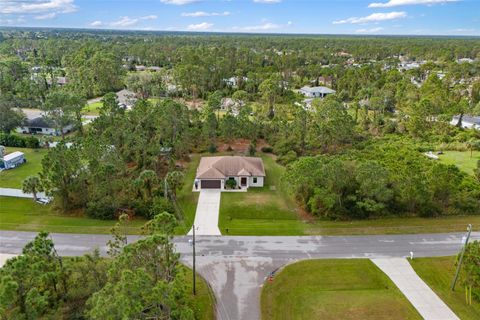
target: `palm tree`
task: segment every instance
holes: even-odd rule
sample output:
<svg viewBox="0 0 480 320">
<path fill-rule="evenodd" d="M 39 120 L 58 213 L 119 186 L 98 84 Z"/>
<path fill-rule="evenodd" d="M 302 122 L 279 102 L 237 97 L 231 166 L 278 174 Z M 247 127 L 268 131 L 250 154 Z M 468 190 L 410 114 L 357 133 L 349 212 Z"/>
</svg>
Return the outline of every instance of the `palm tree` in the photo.
<svg viewBox="0 0 480 320">
<path fill-rule="evenodd" d="M 22 187 L 22 191 L 25 193 L 29 193 L 33 194 L 33 198 L 35 202 L 37 199 L 37 193 L 42 190 L 42 185 L 41 187 L 40 179 L 36 176 L 28 176 L 23 182 Z"/>
<path fill-rule="evenodd" d="M 138 178 L 141 183 L 142 186 L 145 191 L 145 195 L 146 199 L 150 199 L 152 196 L 152 192 L 154 189 L 158 184 L 158 178 L 155 172 L 151 170 L 146 170 L 142 171 Z"/>
</svg>

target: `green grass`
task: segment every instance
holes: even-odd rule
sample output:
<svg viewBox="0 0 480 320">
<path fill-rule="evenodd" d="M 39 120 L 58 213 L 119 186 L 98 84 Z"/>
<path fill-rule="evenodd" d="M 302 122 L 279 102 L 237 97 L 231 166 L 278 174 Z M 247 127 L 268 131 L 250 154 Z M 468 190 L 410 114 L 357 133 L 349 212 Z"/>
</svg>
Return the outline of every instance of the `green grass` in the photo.
<svg viewBox="0 0 480 320">
<path fill-rule="evenodd" d="M 261 304 L 262 320 L 268 320 L 287 319 L 291 320 L 302 319 L 421 319 L 420 315 L 384 273 L 375 266 L 370 260 L 362 259 L 341 260 L 334 259 L 330 260 L 311 260 L 299 262 L 286 267 L 275 276 L 272 282 L 266 281 L 261 296 Z"/>
<path fill-rule="evenodd" d="M 104 234 L 108 234 L 116 221 L 110 220 L 109 221 L 92 219 L 84 216 L 76 216 L 57 213 L 52 209 L 51 205 L 41 205 L 36 203 L 31 199 L 8 197 L 0 197 L 0 230 L 41 231 L 64 233 Z M 143 225 L 146 221 L 142 219 L 136 219 L 129 222 L 128 228 L 128 232 L 132 234 L 139 234 Z"/>
<path fill-rule="evenodd" d="M 16 168 L 0 172 L 0 187 L 7 188 L 15 188 L 19 189 L 22 187 L 22 183 L 24 179 L 31 175 L 38 175 L 42 168 L 41 161 L 45 154 L 46 154 L 47 150 L 43 149 L 14 148 L 13 148 L 9 147 L 5 149 L 7 149 L 7 154 L 15 151 L 20 151 L 25 154 L 25 158 L 27 162 Z"/>
<path fill-rule="evenodd" d="M 213 293 L 205 280 L 197 272 L 196 281 L 196 295 L 193 295 L 193 272 L 191 268 L 185 267 L 185 272 L 187 291 L 192 292 L 191 296 L 194 302 L 192 306 L 195 316 L 195 320 L 215 320 L 215 298 Z"/>
<path fill-rule="evenodd" d="M 277 164 L 271 156 L 262 154 L 266 172 L 265 188 L 251 188 L 245 193 L 222 193 L 221 199 L 219 225 L 223 234 L 238 235 L 359 235 L 432 233 L 464 231 L 467 225 L 471 223 L 476 226 L 480 225 L 480 216 L 461 216 L 434 218 L 427 218 L 411 217 L 399 218 L 393 217 L 368 220 L 338 221 L 311 219 L 307 221 L 300 218 L 299 213 L 301 212 L 290 195 L 283 190 L 280 180 L 285 168 Z M 269 186 L 275 186 L 275 190 L 271 190 Z"/>
<path fill-rule="evenodd" d="M 451 164 L 455 165 L 461 169 L 469 174 L 473 174 L 473 172 L 477 165 L 477 163 L 480 159 L 480 151 L 473 151 L 472 155 L 470 151 L 445 151 L 443 155 L 439 155 L 440 161 L 446 164 Z"/>
<path fill-rule="evenodd" d="M 192 155 L 191 160 L 188 164 L 185 174 L 183 188 L 178 192 L 177 196 L 178 204 L 183 214 L 184 218 L 179 227 L 176 228 L 175 233 L 178 234 L 186 234 L 190 229 L 194 221 L 196 210 L 199 194 L 198 192 L 193 192 L 192 190 L 196 172 L 200 159 L 200 155 Z"/>
<path fill-rule="evenodd" d="M 461 279 L 457 284 L 456 289 L 453 293 L 450 289 L 451 282 L 455 272 L 455 257 L 437 257 L 435 258 L 417 258 L 410 262 L 415 271 L 446 304 L 462 319 L 480 319 L 480 303 L 473 301 L 472 305 L 468 306 L 465 301 L 465 293 L 464 288 L 461 284 Z"/>
<path fill-rule="evenodd" d="M 83 114 L 86 115 L 99 115 L 99 109 L 103 106 L 102 102 L 98 101 L 100 102 L 95 102 L 91 104 L 87 105 L 83 108 Z"/>
<path fill-rule="evenodd" d="M 248 192 L 228 193 L 222 193 L 221 197 L 219 226 L 223 234 L 234 234 L 249 235 L 253 234 L 268 235 L 286 235 L 303 234 L 304 224 L 298 217 L 296 206 L 292 198 L 281 188 L 280 179 L 285 169 L 276 163 L 274 159 L 269 155 L 261 154 L 264 163 L 266 174 L 265 184 L 263 188 L 250 188 Z"/>
</svg>

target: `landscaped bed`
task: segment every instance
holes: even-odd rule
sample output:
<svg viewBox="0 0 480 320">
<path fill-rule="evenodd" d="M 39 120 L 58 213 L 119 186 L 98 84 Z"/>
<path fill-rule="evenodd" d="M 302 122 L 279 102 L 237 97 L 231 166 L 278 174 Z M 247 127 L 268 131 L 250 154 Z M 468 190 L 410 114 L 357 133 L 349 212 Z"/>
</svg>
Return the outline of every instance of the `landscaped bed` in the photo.
<svg viewBox="0 0 480 320">
<path fill-rule="evenodd" d="M 456 290 L 452 292 L 450 288 L 456 269 L 456 257 L 436 257 L 434 258 L 417 258 L 410 262 L 416 272 L 430 287 L 452 310 L 456 315 L 462 319 L 480 319 L 480 303 L 473 301 L 471 306 L 466 305 L 465 292 L 465 288 L 461 285 L 461 281 L 457 282 Z"/>
<path fill-rule="evenodd" d="M 302 261 L 288 266 L 276 274 L 271 282 L 268 279 L 264 286 L 261 296 L 261 305 L 262 319 L 266 320 L 287 319 L 402 319 L 421 319 L 420 315 L 387 276 L 369 260 L 361 259 L 340 260 L 335 258 L 327 260 L 314 260 Z"/>
<path fill-rule="evenodd" d="M 42 168 L 41 161 L 48 150 L 42 149 L 16 148 L 6 147 L 7 153 L 11 153 L 17 151 L 23 152 L 25 154 L 25 158 L 27 162 L 13 169 L 5 170 L 0 173 L 0 188 L 13 188 L 20 189 L 22 186 L 23 180 L 29 176 L 34 175 L 38 175 Z"/>
</svg>

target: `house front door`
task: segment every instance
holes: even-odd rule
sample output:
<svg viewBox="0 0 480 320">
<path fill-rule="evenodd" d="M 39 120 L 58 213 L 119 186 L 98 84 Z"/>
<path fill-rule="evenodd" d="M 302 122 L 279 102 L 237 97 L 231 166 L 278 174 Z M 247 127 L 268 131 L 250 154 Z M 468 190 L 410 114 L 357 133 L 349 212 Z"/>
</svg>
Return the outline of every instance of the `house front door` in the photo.
<svg viewBox="0 0 480 320">
<path fill-rule="evenodd" d="M 241 180 L 241 186 L 247 186 L 247 178 L 246 177 L 242 177 Z"/>
</svg>

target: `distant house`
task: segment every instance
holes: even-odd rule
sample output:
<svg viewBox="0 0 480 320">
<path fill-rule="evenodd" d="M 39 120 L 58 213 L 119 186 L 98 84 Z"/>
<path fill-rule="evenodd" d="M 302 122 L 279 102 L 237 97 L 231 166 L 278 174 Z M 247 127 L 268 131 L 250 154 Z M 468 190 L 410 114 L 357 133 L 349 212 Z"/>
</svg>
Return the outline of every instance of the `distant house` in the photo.
<svg viewBox="0 0 480 320">
<path fill-rule="evenodd" d="M 237 188 L 247 189 L 250 187 L 263 187 L 264 185 L 265 171 L 262 159 L 257 157 L 227 156 L 221 156 L 217 157 L 202 157 L 198 166 L 196 175 L 195 184 L 196 190 L 207 189 L 225 189 L 227 180 L 234 180 L 236 184 Z"/>
<path fill-rule="evenodd" d="M 134 92 L 124 89 L 116 93 L 119 106 L 128 110 L 132 108 L 136 102 L 137 100 L 136 95 Z"/>
<path fill-rule="evenodd" d="M 136 65 L 135 68 L 136 71 L 145 71 L 146 69 L 146 67 L 142 65 Z"/>
<path fill-rule="evenodd" d="M 22 126 L 16 129 L 17 133 L 32 134 L 37 134 L 52 135 L 57 136 L 63 134 L 58 130 L 42 116 L 35 116 L 37 117 L 28 118 Z M 73 129 L 73 125 L 71 124 L 62 128 L 63 133 L 64 134 L 71 132 Z"/>
<path fill-rule="evenodd" d="M 463 128 L 480 130 L 480 116 L 466 116 L 466 115 L 462 117 L 461 127 Z M 455 125 L 456 126 L 459 120 L 460 116 L 454 116 L 450 122 L 451 125 Z"/>
<path fill-rule="evenodd" d="M 246 77 L 230 77 L 232 78 L 224 79 L 223 78 L 224 83 L 231 87 L 238 87 L 241 82 L 247 82 L 248 80 L 248 78 Z"/>
<path fill-rule="evenodd" d="M 304 86 L 299 91 L 299 93 L 303 94 L 305 97 L 310 98 L 323 98 L 331 94 L 335 94 L 336 91 L 327 87 L 321 86 L 314 87 L 310 87 Z"/>
<path fill-rule="evenodd" d="M 55 80 L 55 84 L 59 86 L 63 86 L 67 84 L 68 84 L 69 80 L 67 77 L 56 77 Z M 48 85 L 51 86 L 53 82 L 52 83 L 52 78 L 51 80 L 50 78 L 46 80 Z"/>
<path fill-rule="evenodd" d="M 462 63 L 473 63 L 474 61 L 473 59 L 469 58 L 459 58 L 461 59 L 457 59 L 457 63 L 461 64 Z"/>
<path fill-rule="evenodd" d="M 4 157 L 0 159 L 0 169 L 11 169 L 16 167 L 26 162 L 26 160 L 24 156 L 24 153 L 17 151 L 3 156 Z"/>
<path fill-rule="evenodd" d="M 221 103 L 221 109 L 227 111 L 231 111 L 233 115 L 237 116 L 239 114 L 241 107 L 242 107 L 246 104 L 242 101 L 236 101 L 231 98 L 222 98 Z"/>
</svg>

